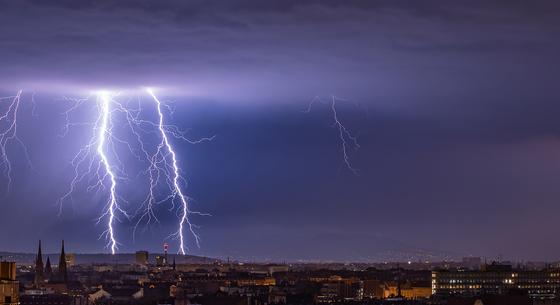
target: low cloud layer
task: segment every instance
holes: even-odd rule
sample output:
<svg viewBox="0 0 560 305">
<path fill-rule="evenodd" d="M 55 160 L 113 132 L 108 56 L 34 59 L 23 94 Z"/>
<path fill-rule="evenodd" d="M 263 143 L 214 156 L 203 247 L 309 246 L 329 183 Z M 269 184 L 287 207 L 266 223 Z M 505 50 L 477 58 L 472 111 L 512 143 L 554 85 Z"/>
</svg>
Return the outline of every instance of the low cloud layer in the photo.
<svg viewBox="0 0 560 305">
<path fill-rule="evenodd" d="M 217 97 L 239 101 L 272 100 L 282 101 L 317 95 L 335 94 L 368 101 L 383 100 L 395 103 L 399 100 L 448 98 L 473 92 L 495 98 L 510 91 L 529 90 L 547 90 L 555 83 L 549 79 L 560 69 L 549 59 L 559 52 L 557 15 L 559 8 L 553 2 L 537 5 L 482 1 L 478 3 L 431 1 L 415 5 L 407 1 L 348 1 L 343 4 L 333 1 L 278 1 L 256 4 L 251 1 L 157 1 L 14 1 L 2 0 L 0 4 L 0 64 L 2 71 L 0 82 L 5 90 L 22 87 L 59 92 L 105 88 L 135 88 L 146 85 L 163 87 L 176 94 Z"/>
</svg>

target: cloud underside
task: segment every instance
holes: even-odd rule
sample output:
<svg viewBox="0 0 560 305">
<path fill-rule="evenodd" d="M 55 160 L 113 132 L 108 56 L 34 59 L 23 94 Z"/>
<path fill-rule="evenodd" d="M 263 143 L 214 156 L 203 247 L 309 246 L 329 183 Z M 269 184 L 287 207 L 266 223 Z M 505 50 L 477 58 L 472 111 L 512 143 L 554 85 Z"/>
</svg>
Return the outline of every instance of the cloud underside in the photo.
<svg viewBox="0 0 560 305">
<path fill-rule="evenodd" d="M 547 81 L 537 80 L 533 76 L 550 74 L 558 64 L 549 60 L 559 51 L 557 14 L 559 5 L 528 6 L 496 1 L 465 4 L 460 3 L 428 2 L 416 6 L 404 1 L 379 1 L 372 3 L 353 1 L 343 3 L 287 1 L 260 3 L 245 1 L 230 2 L 170 1 L 109 1 L 101 4 L 96 1 L 0 1 L 0 64 L 2 71 L 0 82 L 4 90 L 21 87 L 60 92 L 92 90 L 99 88 L 133 88 L 141 86 L 160 86 L 176 93 L 237 100 L 290 99 L 325 94 L 336 94 L 364 100 L 382 97 L 409 100 L 411 96 L 432 98 L 471 91 L 486 92 L 491 88 L 524 87 L 547 88 Z"/>
</svg>

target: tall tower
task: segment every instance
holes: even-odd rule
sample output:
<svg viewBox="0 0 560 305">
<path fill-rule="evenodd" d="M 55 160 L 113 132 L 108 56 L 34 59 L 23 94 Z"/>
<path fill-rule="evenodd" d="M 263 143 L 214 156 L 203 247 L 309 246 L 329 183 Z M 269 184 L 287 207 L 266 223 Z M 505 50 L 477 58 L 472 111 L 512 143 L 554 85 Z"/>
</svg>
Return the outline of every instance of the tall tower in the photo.
<svg viewBox="0 0 560 305">
<path fill-rule="evenodd" d="M 35 277 L 34 282 L 36 287 L 39 287 L 44 281 L 44 267 L 42 257 L 41 241 L 39 239 L 39 244 L 38 251 L 35 263 Z"/>
<path fill-rule="evenodd" d="M 44 276 L 48 281 L 52 275 L 52 268 L 49 256 L 47 256 L 47 259 L 44 270 Z"/>
<path fill-rule="evenodd" d="M 164 250 L 164 257 L 163 264 L 165 267 L 168 263 L 168 244 L 165 242 L 163 246 Z"/>
<path fill-rule="evenodd" d="M 64 240 L 62 240 L 62 246 L 61 251 L 58 268 L 59 277 L 66 283 L 68 282 L 67 266 L 66 261 L 66 256 L 64 246 Z"/>
</svg>

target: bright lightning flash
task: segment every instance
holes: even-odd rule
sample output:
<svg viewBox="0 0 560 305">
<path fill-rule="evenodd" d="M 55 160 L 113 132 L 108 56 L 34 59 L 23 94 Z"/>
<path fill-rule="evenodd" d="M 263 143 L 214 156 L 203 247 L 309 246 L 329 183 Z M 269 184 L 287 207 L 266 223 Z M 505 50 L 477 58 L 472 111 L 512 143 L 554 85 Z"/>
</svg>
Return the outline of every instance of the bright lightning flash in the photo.
<svg viewBox="0 0 560 305">
<path fill-rule="evenodd" d="M 114 230 L 113 226 L 115 217 L 115 209 L 119 208 L 117 203 L 116 192 L 116 179 L 104 150 L 105 141 L 107 136 L 110 136 L 110 132 L 108 132 L 108 124 L 110 116 L 110 110 L 109 106 L 110 102 L 110 96 L 106 93 L 101 93 L 99 97 L 101 110 L 101 123 L 99 129 L 97 152 L 105 169 L 106 174 L 110 181 L 110 185 L 109 190 L 110 194 L 107 206 L 107 213 L 109 214 L 108 227 L 108 237 L 110 241 L 110 245 L 112 254 L 115 254 L 117 245 L 115 238 Z"/>
<path fill-rule="evenodd" d="M 181 205 L 181 209 L 179 227 L 177 234 L 179 241 L 180 253 L 184 255 L 186 253 L 185 246 L 184 227 L 187 227 L 194 238 L 198 247 L 199 245 L 199 237 L 195 230 L 195 227 L 189 219 L 189 214 L 194 213 L 200 214 L 201 213 L 191 211 L 189 208 L 188 200 L 181 188 L 181 183 L 185 180 L 181 175 L 177 160 L 177 155 L 170 143 L 167 133 L 169 132 L 164 123 L 164 115 L 162 111 L 162 104 L 151 89 L 147 89 L 147 91 L 152 97 L 157 106 L 158 119 L 158 127 L 161 137 L 161 141 L 157 146 L 157 150 L 150 160 L 151 160 L 151 169 L 157 169 L 154 165 L 167 162 L 166 153 L 170 155 L 171 162 L 166 167 L 171 166 L 171 199 L 173 203 L 177 199 Z M 175 132 L 172 129 L 171 135 L 190 142 L 195 143 L 184 138 L 184 136 Z M 204 140 L 210 140 L 213 138 L 205 138 Z"/>
<path fill-rule="evenodd" d="M 87 183 L 87 190 L 98 192 L 102 190 L 108 191 L 108 198 L 102 215 L 98 219 L 98 223 L 106 218 L 107 228 L 102 234 L 108 241 L 108 247 L 114 255 L 120 243 L 116 240 L 115 225 L 121 216 L 131 219 L 138 218 L 134 231 L 142 223 L 159 222 L 154 210 L 157 205 L 168 202 L 172 203 L 170 210 L 175 210 L 175 204 L 180 203 L 178 211 L 179 229 L 173 234 L 179 241 L 179 252 L 184 255 L 186 251 L 184 231 L 186 226 L 199 246 L 199 236 L 195 233 L 196 226 L 189 220 L 189 214 L 208 215 L 189 210 L 189 201 L 183 190 L 186 181 L 181 174 L 176 153 L 170 141 L 170 137 L 194 144 L 210 140 L 214 137 L 194 141 L 187 138 L 185 133 L 175 126 L 164 124 L 164 111 L 170 108 L 159 100 L 152 90 L 147 90 L 155 106 L 157 119 L 153 121 L 142 116 L 143 110 L 139 99 L 137 107 L 129 107 L 130 101 L 124 102 L 120 101 L 117 94 L 106 92 L 96 92 L 97 107 L 99 115 L 94 123 L 71 123 L 71 115 L 89 99 L 68 99 L 73 105 L 64 113 L 66 120 L 63 135 L 67 134 L 70 127 L 84 125 L 93 127 L 93 133 L 90 140 L 75 156 L 72 161 L 74 176 L 70 184 L 69 191 L 60 198 L 59 202 L 61 209 L 64 202 L 72 199 L 73 195 L 81 183 Z M 140 172 L 149 178 L 148 193 L 145 200 L 137 207 L 135 213 L 129 214 L 124 207 L 131 205 L 117 192 L 132 180 L 122 155 L 122 146 L 139 162 L 147 164 L 147 169 Z M 123 134 L 123 129 L 115 127 L 121 123 L 128 131 L 129 138 Z M 158 137 L 158 143 L 152 148 L 150 137 Z"/>
<path fill-rule="evenodd" d="M 126 217 L 129 217 L 128 213 L 120 206 L 120 202 L 127 202 L 117 194 L 117 186 L 118 180 L 125 180 L 127 176 L 123 174 L 122 167 L 114 166 L 108 156 L 109 152 L 115 152 L 114 147 L 114 143 L 120 141 L 113 132 L 113 122 L 112 117 L 116 110 L 113 107 L 118 103 L 114 100 L 114 96 L 108 92 L 100 92 L 96 94 L 96 103 L 99 115 L 94 123 L 69 123 L 69 114 L 89 99 L 68 99 L 73 102 L 73 106 L 66 112 L 64 113 L 67 121 L 64 130 L 64 135 L 68 134 L 69 127 L 77 125 L 93 125 L 93 134 L 88 143 L 82 147 L 72 160 L 71 164 L 74 166 L 74 176 L 71 182 L 69 191 L 59 199 L 60 208 L 62 213 L 62 204 L 67 200 L 71 198 L 79 183 L 84 181 L 88 181 L 87 190 L 99 192 L 103 190 L 108 190 L 109 194 L 102 214 L 98 219 L 98 223 L 107 217 L 107 228 L 102 234 L 108 241 L 107 247 L 110 248 L 112 254 L 115 254 L 119 243 L 116 238 L 114 225 L 118 217 L 117 213 Z"/>
</svg>

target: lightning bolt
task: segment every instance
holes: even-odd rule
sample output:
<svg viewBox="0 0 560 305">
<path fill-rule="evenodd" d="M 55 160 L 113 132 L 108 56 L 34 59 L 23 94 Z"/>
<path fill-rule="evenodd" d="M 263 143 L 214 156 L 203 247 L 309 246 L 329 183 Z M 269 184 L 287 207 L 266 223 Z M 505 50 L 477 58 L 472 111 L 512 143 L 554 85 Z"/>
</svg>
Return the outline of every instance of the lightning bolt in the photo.
<svg viewBox="0 0 560 305">
<path fill-rule="evenodd" d="M 99 137 L 97 149 L 97 152 L 105 169 L 106 174 L 110 181 L 110 186 L 109 190 L 110 194 L 107 206 L 107 212 L 109 216 L 107 233 L 110 241 L 110 245 L 112 254 L 115 254 L 117 245 L 114 232 L 115 209 L 119 208 L 117 203 L 116 190 L 116 178 L 104 150 L 105 146 L 106 137 L 111 135 L 108 129 L 108 124 L 110 117 L 110 98 L 107 93 L 101 93 L 99 98 L 102 116 L 101 114 L 101 122 L 99 130 Z"/>
<path fill-rule="evenodd" d="M 189 142 L 194 144 L 203 141 L 208 141 L 214 138 L 206 138 L 196 141 L 192 141 L 187 139 L 174 128 L 169 128 L 164 122 L 164 115 L 162 111 L 162 103 L 150 88 L 146 90 L 151 96 L 156 105 L 159 120 L 157 126 L 161 137 L 161 141 L 157 146 L 156 152 L 151 159 L 151 170 L 158 168 L 157 163 L 166 163 L 166 166 L 171 166 L 171 194 L 169 195 L 172 202 L 179 201 L 181 205 L 180 221 L 178 230 L 176 234 L 179 239 L 179 252 L 184 255 L 186 253 L 185 248 L 185 240 L 184 231 L 187 226 L 195 241 L 198 247 L 200 238 L 195 229 L 197 227 L 189 220 L 189 214 L 194 214 L 209 215 L 189 210 L 188 198 L 183 192 L 181 185 L 185 180 L 180 173 L 177 159 L 177 155 L 169 141 L 168 133 L 175 137 Z M 170 155 L 170 165 L 166 157 L 166 153 Z M 153 175 L 151 175 L 151 185 L 154 185 Z M 154 194 L 153 193 L 151 188 L 150 194 Z M 149 198 L 153 201 L 153 196 Z"/>
<path fill-rule="evenodd" d="M 343 100 L 333 95 L 330 101 L 323 101 L 320 97 L 316 96 L 309 104 L 307 110 L 304 111 L 304 113 L 308 113 L 312 110 L 312 106 L 316 103 L 321 103 L 328 104 L 330 109 L 331 114 L 334 122 L 333 125 L 338 131 L 338 135 L 340 142 L 343 160 L 343 162 L 346 168 L 351 171 L 354 175 L 358 175 L 359 171 L 352 164 L 350 158 L 350 150 L 358 150 L 360 147 L 357 137 L 352 134 L 345 126 L 341 121 L 338 116 L 336 105 L 337 101 L 343 101 Z"/>
<path fill-rule="evenodd" d="M 94 123 L 70 123 L 70 113 L 90 99 L 68 99 L 74 103 L 64 114 L 66 121 L 62 136 L 66 135 L 71 127 L 79 125 L 93 126 L 90 141 L 80 149 L 71 162 L 74 169 L 74 175 L 68 192 L 59 199 L 60 213 L 62 213 L 62 204 L 67 200 L 72 200 L 73 195 L 79 184 L 88 181 L 87 191 L 99 191 L 108 189 L 109 195 L 102 213 L 97 220 L 97 224 L 107 217 L 107 228 L 100 236 L 105 236 L 108 241 L 107 247 L 115 254 L 119 243 L 116 238 L 114 226 L 119 214 L 129 218 L 129 214 L 120 206 L 121 202 L 126 203 L 124 199 L 117 194 L 117 180 L 126 180 L 126 176 L 122 170 L 122 166 L 113 165 L 107 152 L 115 153 L 114 142 L 122 142 L 113 132 L 113 123 L 112 116 L 118 109 L 119 103 L 114 100 L 114 96 L 108 92 L 101 92 L 96 95 L 96 103 L 99 115 Z"/>
<path fill-rule="evenodd" d="M 27 148 L 18 136 L 18 116 L 20 108 L 22 94 L 23 90 L 19 90 L 15 96 L 12 96 L 0 98 L 0 102 L 8 101 L 8 106 L 5 111 L 0 112 L 0 168 L 1 166 L 8 181 L 7 186 L 7 191 L 10 190 L 12 183 L 12 163 L 9 158 L 7 148 L 10 143 L 15 142 L 20 145 L 23 150 L 26 160 L 30 168 L 33 168 L 29 156 Z"/>
<path fill-rule="evenodd" d="M 171 143 L 171 138 L 182 140 L 194 144 L 212 140 L 214 137 L 191 140 L 186 137 L 186 132 L 182 131 L 176 126 L 165 123 L 165 111 L 172 109 L 157 98 L 151 89 L 146 89 L 155 107 L 157 120 L 143 118 L 144 109 L 138 97 L 138 107 L 130 107 L 130 102 L 122 102 L 117 94 L 102 92 L 96 94 L 97 118 L 94 122 L 73 122 L 72 114 L 92 97 L 77 99 L 65 98 L 72 104 L 63 114 L 66 121 L 61 135 L 66 137 L 71 127 L 80 126 L 92 127 L 92 134 L 88 143 L 82 147 L 72 160 L 71 164 L 75 172 L 68 191 L 59 200 L 61 214 L 64 201 L 73 201 L 73 195 L 81 184 L 87 183 L 87 192 L 104 190 L 109 193 L 104 209 L 97 223 L 106 218 L 107 228 L 102 234 L 107 240 L 111 253 L 115 254 L 119 244 L 116 238 L 115 225 L 122 215 L 130 220 L 137 219 L 133 232 L 133 239 L 140 224 L 145 223 L 147 227 L 152 222 L 159 222 L 155 209 L 159 204 L 171 202 L 170 211 L 175 211 L 178 204 L 179 229 L 171 235 L 179 239 L 179 252 L 184 255 L 186 251 L 184 232 L 188 230 L 193 236 L 198 247 L 200 239 L 196 231 L 197 226 L 189 220 L 189 214 L 209 215 L 190 210 L 189 200 L 184 191 L 185 180 L 181 174 L 178 157 Z M 118 147 L 124 147 L 140 162 L 147 165 L 146 170 L 141 171 L 138 175 L 145 175 L 149 180 L 149 188 L 145 199 L 136 209 L 136 213 L 130 214 L 122 206 L 131 204 L 118 194 L 118 189 L 124 189 L 124 183 L 131 182 Z M 151 146 L 153 142 L 145 136 L 158 137 L 157 144 Z M 128 130 L 128 135 L 133 137 L 122 138 L 123 129 Z"/>
</svg>

